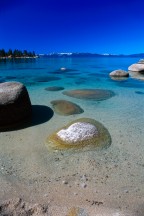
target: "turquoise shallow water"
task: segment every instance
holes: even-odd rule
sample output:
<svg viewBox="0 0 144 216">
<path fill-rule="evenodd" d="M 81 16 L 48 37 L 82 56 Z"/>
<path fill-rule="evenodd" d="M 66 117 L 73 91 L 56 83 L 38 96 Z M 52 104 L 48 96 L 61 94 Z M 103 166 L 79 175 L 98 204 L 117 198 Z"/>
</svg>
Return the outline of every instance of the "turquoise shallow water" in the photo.
<svg viewBox="0 0 144 216">
<path fill-rule="evenodd" d="M 140 59 L 136 58 L 100 57 L 93 58 L 87 57 L 89 58 L 50 58 L 28 59 L 24 60 L 24 59 L 9 60 L 0 62 L 0 82 L 7 81 L 15 80 L 23 82 L 26 86 L 30 86 L 35 85 L 35 87 L 42 85 L 45 81 L 49 85 L 59 84 L 64 85 L 65 88 L 71 88 L 71 87 L 75 88 L 79 87 L 81 88 L 85 87 L 90 88 L 88 87 L 97 88 L 106 88 L 117 89 L 124 88 L 130 89 L 128 88 L 138 89 L 143 88 L 143 83 L 139 81 L 133 79 L 129 79 L 124 82 L 114 82 L 110 79 L 108 75 L 112 70 L 119 69 L 127 70 L 128 66 L 138 61 Z M 70 69 L 71 70 L 67 72 L 62 72 L 58 70 L 63 67 Z M 51 82 L 45 77 L 49 77 L 52 79 L 60 80 L 55 82 Z"/>
<path fill-rule="evenodd" d="M 9 61 L 0 61 L 0 82 L 9 81 L 20 81 L 26 85 L 33 105 L 39 109 L 39 112 L 44 112 L 41 120 L 34 123 L 33 126 L 17 131 L 0 133 L 0 145 L 1 143 L 0 159 L 1 167 L 7 167 L 7 170 L 16 174 L 10 176 L 3 171 L 1 175 L 1 182 L 8 182 L 3 184 L 3 188 L 7 188 L 7 191 L 1 191 L 1 196 L 7 198 L 8 193 L 20 195 L 16 188 L 20 180 L 21 188 L 21 193 L 24 193 L 25 188 L 29 188 L 30 194 L 24 197 L 29 198 L 33 193 L 36 198 L 36 187 L 39 194 L 43 193 L 47 193 L 55 200 L 55 192 L 51 188 L 57 188 L 60 181 L 56 180 L 63 172 L 64 179 L 67 177 L 71 185 L 66 191 L 63 184 L 58 190 L 62 197 L 72 192 L 71 200 L 75 198 L 74 192 L 78 191 L 80 195 L 78 195 L 79 199 L 86 196 L 90 197 L 89 192 L 93 197 L 98 195 L 97 199 L 104 199 L 104 203 L 108 203 L 110 199 L 114 201 L 109 204 L 112 207 L 118 207 L 118 205 L 128 206 L 127 202 L 131 202 L 131 207 L 135 202 L 135 208 L 143 203 L 144 199 L 144 182 L 143 180 L 144 174 L 143 170 L 144 160 L 143 156 L 144 152 L 144 133 L 143 135 L 144 121 L 143 107 L 144 101 L 144 81 L 130 77 L 128 79 L 121 81 L 112 80 L 108 75 L 112 70 L 121 69 L 127 70 L 129 65 L 138 62 L 138 58 L 95 57 L 97 58 L 44 58 Z M 108 149 L 101 152 L 97 152 L 69 153 L 65 152 L 65 157 L 58 153 L 51 153 L 45 145 L 45 141 L 48 135 L 68 123 L 82 117 L 86 117 L 95 119 L 103 124 L 108 129 L 112 139 L 111 145 Z M 109 99 L 101 101 L 76 99 L 62 94 L 63 91 L 50 92 L 45 90 L 45 87 L 58 86 L 64 87 L 64 90 L 83 89 L 83 88 L 112 90 L 116 95 Z M 81 115 L 61 116 L 55 113 L 49 117 L 45 116 L 46 107 L 52 108 L 50 102 L 57 99 L 65 99 L 73 102 L 79 105 L 84 111 Z M 74 183 L 82 180 L 77 177 L 68 177 L 73 173 L 79 173 L 80 176 L 87 175 L 90 181 L 86 190 L 80 188 Z M 59 71 L 60 67 L 70 69 L 67 71 Z M 13 165 L 10 170 L 11 161 L 13 161 Z M 59 157 L 59 164 L 55 159 Z M 71 199 L 68 196 L 67 200 Z M 106 176 L 109 176 L 108 180 Z M 132 197 L 135 197 L 133 201 Z"/>
</svg>

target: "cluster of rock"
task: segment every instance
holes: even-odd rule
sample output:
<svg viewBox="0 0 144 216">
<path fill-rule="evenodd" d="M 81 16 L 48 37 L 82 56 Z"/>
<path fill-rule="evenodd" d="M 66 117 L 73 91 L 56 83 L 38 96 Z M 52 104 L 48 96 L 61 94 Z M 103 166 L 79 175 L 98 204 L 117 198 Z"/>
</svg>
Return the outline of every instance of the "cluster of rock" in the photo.
<svg viewBox="0 0 144 216">
<path fill-rule="evenodd" d="M 85 119 L 79 119 L 65 126 L 59 130 L 50 135 L 47 139 L 47 142 L 49 146 L 55 149 L 61 149 L 78 148 L 86 146 L 91 146 L 91 145 L 96 147 L 99 146 L 103 147 L 105 146 L 109 146 L 111 142 L 111 138 L 109 133 L 107 129 L 100 123 L 92 119 L 88 119 L 84 118 Z M 109 90 L 99 89 L 75 89 L 77 90 L 64 91 L 63 94 L 67 96 L 76 98 L 81 99 L 92 99 L 98 101 L 108 99 L 115 95 L 113 91 Z M 61 100 L 57 100 L 51 102 L 55 111 L 59 114 L 64 115 L 78 114 L 82 112 L 82 109 L 77 105 L 69 101 Z M 109 74 L 112 79 L 117 80 L 123 80 L 128 78 L 129 76 L 129 72 L 119 69 L 120 70 L 115 70 L 113 71 Z M 142 71 L 144 67 L 144 60 L 142 60 L 136 64 L 133 65 L 128 68 L 129 70 L 138 71 Z M 65 71 L 65 67 L 60 70 Z M 136 67 L 137 65 L 137 70 L 135 69 Z"/>
<path fill-rule="evenodd" d="M 128 69 L 130 74 L 132 78 L 140 80 L 142 80 L 143 82 L 144 78 L 144 59 L 139 60 L 137 63 L 136 63 L 129 66 Z"/>
<path fill-rule="evenodd" d="M 110 136 L 108 132 L 101 123 L 91 119 L 80 119 L 74 122 L 73 122 L 56 132 L 51 135 L 47 140 L 47 142 L 55 143 L 54 145 L 55 147 L 64 148 L 78 146 L 93 145 L 97 146 L 102 145 L 102 146 L 110 144 L 111 140 Z M 0 129 L 12 127 L 21 124 L 30 120 L 32 116 L 32 108 L 29 96 L 26 87 L 22 83 L 16 82 L 6 82 L 0 84 Z M 80 99 L 92 99 L 98 101 L 105 100 L 110 98 L 116 94 L 112 90 L 97 89 L 74 89 L 76 90 L 64 91 L 63 93 L 64 95 Z M 58 114 L 63 115 L 67 115 L 80 114 L 84 112 L 82 108 L 76 104 L 66 100 L 55 100 L 51 102 L 54 111 Z M 112 79 L 123 79 L 129 77 L 129 73 L 120 69 L 113 71 L 109 74 Z M 144 60 L 142 59 L 137 63 L 130 66 L 127 70 L 142 73 L 144 72 Z M 53 86 L 45 89 L 45 90 L 50 91 L 60 91 L 65 88 L 58 86 Z M 55 80 L 60 79 L 55 77 L 48 77 L 47 81 L 51 80 Z M 68 71 L 71 69 L 61 68 L 60 67 L 60 71 Z"/>
<path fill-rule="evenodd" d="M 136 63 L 129 66 L 128 69 L 129 72 L 125 71 L 120 69 L 112 71 L 109 75 L 111 78 L 111 79 L 116 80 L 123 80 L 129 77 L 129 75 L 130 73 L 132 77 L 135 78 L 140 77 L 140 74 L 144 74 L 144 59 L 140 59 L 142 60 L 138 60 L 140 61 Z M 137 74 L 132 73 L 134 72 L 137 72 Z"/>
<path fill-rule="evenodd" d="M 82 147 L 87 145 L 100 146 L 108 146 L 111 142 L 111 138 L 109 133 L 107 129 L 100 123 L 92 119 L 85 119 L 79 119 L 67 125 L 58 131 L 55 132 L 48 137 L 47 142 L 52 144 L 54 148 L 64 149 L 71 148 L 77 148 Z M 32 108 L 29 96 L 26 87 L 22 83 L 16 82 L 6 82 L 0 84 L 0 128 L 12 127 L 16 125 L 30 120 L 32 116 Z M 92 99 L 98 101 L 105 100 L 110 98 L 115 95 L 113 91 L 109 90 L 99 89 L 75 89 L 77 90 L 64 91 L 63 94 L 67 96 L 76 98 L 81 99 Z M 76 104 L 66 100 L 55 100 L 50 102 L 54 110 L 57 114 L 64 115 L 70 115 L 83 113 L 84 111 L 81 107 Z M 129 73 L 121 69 L 113 71 L 108 75 L 115 79 L 120 79 L 129 77 Z M 140 72 L 144 70 L 144 60 L 142 60 L 136 64 L 132 65 L 127 69 Z M 59 91 L 65 88 L 57 86 L 53 86 L 45 89 L 45 90 L 50 91 Z M 67 71 L 66 68 L 61 68 L 60 71 Z M 51 76 L 50 79 L 54 79 Z"/>
</svg>

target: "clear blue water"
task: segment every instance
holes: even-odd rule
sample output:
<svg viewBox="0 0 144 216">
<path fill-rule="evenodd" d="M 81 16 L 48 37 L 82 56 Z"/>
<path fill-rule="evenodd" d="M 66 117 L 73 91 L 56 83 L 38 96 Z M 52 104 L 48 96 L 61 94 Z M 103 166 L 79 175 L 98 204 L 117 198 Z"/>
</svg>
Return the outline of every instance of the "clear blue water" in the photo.
<svg viewBox="0 0 144 216">
<path fill-rule="evenodd" d="M 96 88 L 109 88 L 113 89 L 118 88 L 124 88 L 143 89 L 144 83 L 138 80 L 135 80 L 130 78 L 123 82 L 115 82 L 109 78 L 109 73 L 113 70 L 120 69 L 127 70 L 129 65 L 133 63 L 138 62 L 138 58 L 101 57 L 97 57 L 93 58 L 87 57 L 89 58 L 48 58 L 28 59 L 24 60 L 24 59 L 9 60 L 0 62 L 0 82 L 6 81 L 10 81 L 14 80 L 19 81 L 23 83 L 27 86 L 31 86 L 33 85 L 38 86 L 43 85 L 44 82 L 47 82 L 48 85 L 58 84 L 64 85 L 64 87 L 71 87 L 73 84 L 73 87 L 87 87 L 87 88 L 91 87 Z M 54 78 L 58 78 L 61 79 L 57 82 L 47 80 L 46 76 Z M 67 68 L 72 70 L 68 72 L 61 72 L 57 71 L 63 67 Z"/>
<path fill-rule="evenodd" d="M 97 189 L 96 195 L 100 198 L 105 197 L 106 204 L 111 200 L 110 207 L 118 207 L 120 202 L 124 207 L 128 201 L 133 205 L 133 201 L 130 200 L 133 196 L 136 209 L 144 196 L 143 166 L 144 162 L 143 153 L 144 155 L 144 136 L 143 132 L 144 124 L 144 80 L 140 79 L 136 79 L 131 76 L 127 79 L 122 81 L 113 80 L 109 77 L 109 73 L 114 70 L 119 69 L 127 70 L 130 65 L 139 61 L 139 58 L 98 57 L 92 58 L 48 58 L 28 59 L 0 61 L 0 82 L 9 81 L 20 81 L 26 85 L 33 105 L 41 105 L 51 107 L 51 100 L 58 99 L 66 99 L 79 105 L 85 110 L 81 115 L 61 116 L 55 113 L 49 121 L 44 121 L 29 128 L 12 132 L 0 133 L 1 157 L 8 168 L 8 154 L 13 159 L 14 163 L 13 168 L 16 173 L 17 178 L 13 176 L 14 180 L 20 179 L 20 185 L 26 184 L 30 192 L 29 197 L 36 196 L 33 189 L 38 187 L 27 182 L 33 182 L 36 178 L 40 185 L 38 189 L 48 193 L 52 197 L 54 196 L 48 186 L 51 188 L 57 187 L 57 183 L 53 180 L 63 172 L 63 176 L 69 175 L 75 172 L 81 176 L 85 174 L 91 178 L 88 189 L 86 190 L 72 186 L 70 190 L 77 191 L 85 197 L 89 192 L 95 197 L 93 187 Z M 67 157 L 64 157 L 58 153 L 50 154 L 44 144 L 47 136 L 71 121 L 83 117 L 87 117 L 95 119 L 101 122 L 110 132 L 112 139 L 111 147 L 101 152 L 94 152 L 84 153 L 81 155 L 74 153 L 74 155 L 65 153 Z M 62 91 L 54 92 L 49 92 L 44 89 L 53 86 L 59 86 L 63 87 L 67 90 L 88 88 L 93 89 L 106 89 L 114 91 L 115 96 L 107 100 L 97 102 L 94 100 L 83 100 L 69 97 L 62 94 Z M 103 180 L 107 174 L 109 176 L 108 183 L 101 185 L 102 178 Z M 58 167 L 53 157 L 60 157 L 59 165 Z M 70 179 L 71 185 L 75 185 L 74 181 L 79 181 L 74 177 Z M 35 175 L 34 170 L 41 175 L 41 179 Z M 60 71 L 59 68 L 66 68 L 70 71 Z M 44 181 L 45 177 L 50 179 L 49 183 Z M 8 189 L 6 194 L 15 193 Z M 22 160 L 23 156 L 28 157 L 26 161 Z M 57 190 L 62 193 L 61 186 Z M 94 162 L 100 165 L 94 167 Z M 21 139 L 22 146 L 18 147 Z M 51 178 L 46 177 L 50 173 Z M 17 188 L 13 184 L 14 191 Z M 104 190 L 99 193 L 101 187 Z M 23 189 L 18 193 L 24 193 Z M 99 182 L 94 180 L 99 178 Z M 4 144 L 7 143 L 8 148 Z M 126 193 L 127 189 L 130 192 Z M 70 191 L 65 192 L 70 193 Z"/>
</svg>

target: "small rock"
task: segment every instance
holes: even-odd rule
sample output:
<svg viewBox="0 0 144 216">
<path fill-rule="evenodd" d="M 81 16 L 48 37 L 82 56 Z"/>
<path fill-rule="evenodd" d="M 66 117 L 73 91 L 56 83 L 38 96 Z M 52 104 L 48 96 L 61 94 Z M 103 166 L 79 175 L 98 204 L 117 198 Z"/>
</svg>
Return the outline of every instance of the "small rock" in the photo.
<svg viewBox="0 0 144 216">
<path fill-rule="evenodd" d="M 83 188 L 86 188 L 87 186 L 87 184 L 83 183 L 82 183 L 79 185 Z"/>
<path fill-rule="evenodd" d="M 75 196 L 79 194 L 75 192 L 74 193 Z"/>
<path fill-rule="evenodd" d="M 63 67 L 59 69 L 62 71 L 65 71 L 66 69 L 67 68 Z"/>
<path fill-rule="evenodd" d="M 82 175 L 81 178 L 81 180 L 86 181 L 88 181 L 88 179 L 86 175 Z"/>
<path fill-rule="evenodd" d="M 64 184 L 67 185 L 68 183 L 69 182 L 65 180 L 61 182 Z"/>
</svg>

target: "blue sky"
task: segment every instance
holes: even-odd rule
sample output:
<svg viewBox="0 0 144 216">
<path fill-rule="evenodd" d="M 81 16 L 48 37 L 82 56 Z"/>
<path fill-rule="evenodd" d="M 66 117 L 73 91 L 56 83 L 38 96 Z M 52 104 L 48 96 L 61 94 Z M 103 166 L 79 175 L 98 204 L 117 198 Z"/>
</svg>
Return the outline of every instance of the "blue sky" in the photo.
<svg viewBox="0 0 144 216">
<path fill-rule="evenodd" d="M 6 50 L 10 48 L 25 49 L 32 51 L 33 50 L 37 53 L 62 52 L 82 52 L 105 53 L 119 54 L 144 53 L 144 11 L 143 13 L 144 4 L 144 0 L 131 1 L 125 0 L 98 0 L 23 0 L 4 0 L 0 2 L 0 48 L 5 48 Z"/>
</svg>

